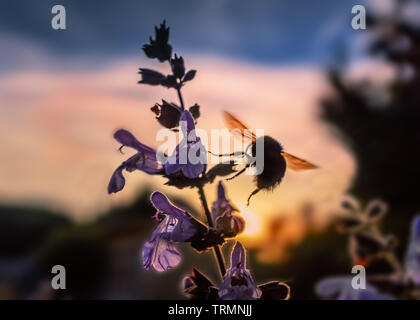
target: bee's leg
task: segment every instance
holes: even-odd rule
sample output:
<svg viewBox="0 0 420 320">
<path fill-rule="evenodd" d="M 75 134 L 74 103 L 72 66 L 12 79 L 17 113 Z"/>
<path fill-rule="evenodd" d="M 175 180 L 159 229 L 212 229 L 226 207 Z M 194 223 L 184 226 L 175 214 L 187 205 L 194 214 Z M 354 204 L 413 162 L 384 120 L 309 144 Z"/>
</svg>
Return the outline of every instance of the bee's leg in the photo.
<svg viewBox="0 0 420 320">
<path fill-rule="evenodd" d="M 250 201 L 251 197 L 252 197 L 260 191 L 261 189 L 258 188 L 254 190 L 249 196 L 247 202 L 247 206 L 249 206 Z"/>
<path fill-rule="evenodd" d="M 236 156 L 244 156 L 245 154 L 245 153 L 241 151 L 233 152 L 229 154 L 216 154 L 210 151 L 207 152 L 215 156 L 222 157 L 231 156 L 229 157 Z"/>
<path fill-rule="evenodd" d="M 244 172 L 245 172 L 245 170 L 249 167 L 248 163 L 243 169 L 238 172 L 233 176 L 226 179 L 228 181 L 233 179 L 240 175 Z"/>
</svg>

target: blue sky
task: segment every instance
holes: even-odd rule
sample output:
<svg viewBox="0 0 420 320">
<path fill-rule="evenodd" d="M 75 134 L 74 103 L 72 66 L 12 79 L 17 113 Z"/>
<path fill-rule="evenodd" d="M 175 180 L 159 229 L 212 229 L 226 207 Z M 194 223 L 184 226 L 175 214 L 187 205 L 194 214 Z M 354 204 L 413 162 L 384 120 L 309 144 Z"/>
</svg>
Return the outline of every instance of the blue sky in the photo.
<svg viewBox="0 0 420 320">
<path fill-rule="evenodd" d="M 51 1 L 15 0 L 0 3 L 0 39 L 7 37 L 30 43 L 59 56 L 88 56 L 105 59 L 117 56 L 133 56 L 140 53 L 141 46 L 153 31 L 153 26 L 165 18 L 171 27 L 171 41 L 178 52 L 184 51 L 219 55 L 247 59 L 262 63 L 287 64 L 325 64 L 333 55 L 335 49 L 349 41 L 355 32 L 350 27 L 352 6 L 361 1 L 345 0 L 324 0 L 320 1 L 304 0 L 264 0 L 260 1 L 238 0 L 195 0 L 141 1 L 137 0 L 105 1 L 94 0 L 86 1 L 65 0 Z M 63 4 L 67 11 L 67 31 L 56 31 L 51 28 L 51 9 L 54 4 Z M 15 58 L 12 64 L 25 63 Z"/>
</svg>

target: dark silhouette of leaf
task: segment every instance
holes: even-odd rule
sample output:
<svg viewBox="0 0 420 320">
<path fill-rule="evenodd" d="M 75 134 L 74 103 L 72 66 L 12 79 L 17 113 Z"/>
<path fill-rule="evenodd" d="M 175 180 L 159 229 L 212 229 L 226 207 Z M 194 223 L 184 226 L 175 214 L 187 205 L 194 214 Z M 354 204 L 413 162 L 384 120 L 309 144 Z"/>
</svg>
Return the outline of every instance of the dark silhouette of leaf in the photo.
<svg viewBox="0 0 420 320">
<path fill-rule="evenodd" d="M 176 78 L 180 79 L 184 76 L 185 72 L 185 68 L 184 61 L 181 55 L 179 58 L 175 53 L 175 57 L 170 60 L 171 67 L 173 74 Z"/>
<path fill-rule="evenodd" d="M 174 103 L 168 103 L 167 101 L 163 100 L 162 99 L 162 104 L 156 104 L 150 109 L 156 114 L 156 118 L 161 125 L 169 129 L 171 129 L 179 126 L 179 124 L 181 113 L 181 108 Z"/>
<path fill-rule="evenodd" d="M 184 293 L 192 300 L 216 300 L 218 297 L 218 290 L 208 278 L 208 277 L 195 268 L 193 268 L 191 275 L 188 275 L 184 280 Z"/>
<path fill-rule="evenodd" d="M 169 36 L 169 27 L 166 27 L 165 19 L 159 28 L 155 26 L 155 39 L 150 38 L 150 44 L 145 44 L 142 48 L 148 58 L 157 58 L 161 62 L 168 61 L 171 57 L 172 51 L 172 47 L 168 44 Z"/>
<path fill-rule="evenodd" d="M 217 230 L 211 228 L 207 230 L 207 233 L 203 234 L 201 238 L 197 238 L 192 240 L 191 242 L 191 246 L 198 251 L 204 251 L 212 247 L 217 245 L 221 245 L 225 242 L 224 237 L 223 230 Z"/>
<path fill-rule="evenodd" d="M 189 108 L 189 110 L 194 119 L 198 119 L 200 116 L 200 106 L 197 104 L 195 104 Z"/>
<path fill-rule="evenodd" d="M 278 281 L 272 281 L 261 285 L 259 285 L 259 288 L 262 292 L 262 296 L 261 294 L 260 300 L 288 300 L 290 297 L 290 287 L 284 283 L 282 283 Z"/>
<path fill-rule="evenodd" d="M 196 70 L 189 70 L 185 75 L 183 79 L 183 82 L 185 82 L 193 80 L 196 74 Z"/>
<path fill-rule="evenodd" d="M 180 84 L 177 82 L 177 78 L 173 75 L 169 75 L 163 80 L 162 85 L 166 86 L 168 88 L 173 88 L 177 89 L 180 88 Z"/>
<path fill-rule="evenodd" d="M 142 78 L 138 83 L 142 84 L 155 85 L 162 85 L 166 82 L 166 77 L 161 73 L 154 70 L 143 68 L 139 68 L 139 72 L 138 72 L 142 77 Z"/>
</svg>

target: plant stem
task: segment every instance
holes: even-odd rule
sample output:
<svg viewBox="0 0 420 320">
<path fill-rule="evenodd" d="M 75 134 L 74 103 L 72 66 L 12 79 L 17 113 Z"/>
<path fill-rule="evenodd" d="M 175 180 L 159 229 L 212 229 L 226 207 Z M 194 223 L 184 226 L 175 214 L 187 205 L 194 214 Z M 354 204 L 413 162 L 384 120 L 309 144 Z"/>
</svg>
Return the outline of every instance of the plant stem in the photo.
<svg viewBox="0 0 420 320">
<path fill-rule="evenodd" d="M 183 98 L 181 93 L 181 89 L 179 88 L 177 88 L 177 91 L 181 106 L 182 110 L 184 110 L 184 105 Z"/>
<path fill-rule="evenodd" d="M 394 270 L 397 274 L 402 275 L 404 271 L 403 268 L 395 255 L 395 253 L 394 252 L 390 252 L 385 256 L 387 260 L 390 264 Z"/>
<path fill-rule="evenodd" d="M 404 270 L 401 264 L 396 256 L 394 251 L 393 251 L 386 253 L 385 258 L 393 269 L 394 269 L 395 272 L 401 275 L 403 274 Z M 377 225 L 373 225 L 371 229 L 373 234 L 378 237 L 383 239 L 384 238 Z"/>
<path fill-rule="evenodd" d="M 197 186 L 200 200 L 204 209 L 206 217 L 207 217 L 209 227 L 213 227 L 214 226 L 209 208 L 207 202 L 205 194 L 202 186 Z M 219 270 L 222 278 L 223 280 L 226 272 L 226 271 L 224 259 L 222 254 L 221 249 L 218 245 L 216 245 L 212 247 L 219 267 Z"/>
<path fill-rule="evenodd" d="M 183 98 L 181 93 L 182 81 L 179 81 L 179 86 L 176 88 L 178 95 L 179 100 L 181 105 L 181 109 L 184 110 L 185 108 Z M 171 63 L 171 62 L 169 59 L 168 62 L 171 68 L 172 68 Z"/>
<path fill-rule="evenodd" d="M 205 212 L 209 227 L 213 227 L 214 226 L 209 208 L 207 202 L 205 194 L 202 185 L 201 185 L 197 187 L 198 189 L 199 197 Z M 225 264 L 221 249 L 218 245 L 214 245 L 213 248 L 214 254 L 219 267 L 219 269 L 221 276 L 221 277 L 223 281 L 226 271 Z M 178 90 L 177 91 L 182 110 L 186 109 L 185 108 L 183 99 L 181 91 L 182 81 L 180 85 L 176 90 Z"/>
</svg>

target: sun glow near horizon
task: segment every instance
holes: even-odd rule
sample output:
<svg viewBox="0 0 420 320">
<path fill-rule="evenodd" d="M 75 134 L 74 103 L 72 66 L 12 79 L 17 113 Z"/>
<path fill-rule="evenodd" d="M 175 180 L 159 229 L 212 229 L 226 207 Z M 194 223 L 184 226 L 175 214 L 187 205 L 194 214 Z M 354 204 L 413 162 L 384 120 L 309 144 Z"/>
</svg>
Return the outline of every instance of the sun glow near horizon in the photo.
<svg viewBox="0 0 420 320">
<path fill-rule="evenodd" d="M 259 215 L 247 208 L 243 206 L 238 206 L 239 212 L 238 214 L 245 220 L 245 228 L 244 232 L 240 235 L 240 238 L 245 238 L 249 240 L 252 239 L 257 239 L 262 237 L 263 235 L 263 218 Z"/>
</svg>

